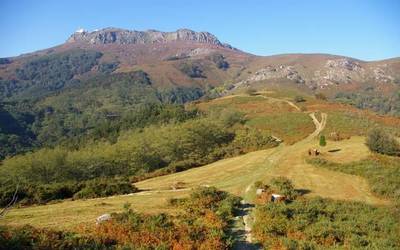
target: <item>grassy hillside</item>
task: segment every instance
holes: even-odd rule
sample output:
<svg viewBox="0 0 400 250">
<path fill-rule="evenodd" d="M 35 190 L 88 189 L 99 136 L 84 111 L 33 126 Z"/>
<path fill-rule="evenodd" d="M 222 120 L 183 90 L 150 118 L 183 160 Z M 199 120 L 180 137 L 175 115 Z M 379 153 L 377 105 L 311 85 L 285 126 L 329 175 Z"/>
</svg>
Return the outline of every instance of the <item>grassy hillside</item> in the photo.
<svg viewBox="0 0 400 250">
<path fill-rule="evenodd" d="M 260 204 L 245 220 L 239 207 L 237 213 L 239 219 L 231 225 L 235 233 L 250 228 L 253 239 L 266 247 L 330 247 L 336 245 L 340 247 L 382 246 L 390 248 L 399 245 L 393 240 L 393 233 L 384 232 L 399 230 L 395 223 L 397 198 L 395 194 L 397 178 L 395 158 L 377 157 L 370 153 L 365 144 L 365 134 L 371 127 L 379 126 L 396 135 L 398 119 L 357 110 L 348 106 L 331 103 L 305 96 L 305 101 L 296 104 L 295 96 L 285 97 L 283 92 L 264 92 L 254 95 L 238 95 L 190 104 L 188 111 L 196 107 L 207 117 L 192 117 L 184 112 L 175 113 L 188 115 L 185 119 L 149 126 L 147 122 L 142 129 L 123 132 L 115 144 L 105 142 L 89 144 L 84 148 L 66 153 L 65 163 L 76 162 L 76 166 L 92 170 L 96 166 L 103 168 L 105 163 L 134 167 L 135 171 L 154 170 L 146 154 L 159 157 L 163 164 L 167 163 L 176 171 L 154 172 L 156 177 L 138 181 L 142 178 L 131 178 L 140 192 L 95 199 L 77 200 L 68 199 L 50 204 L 11 209 L 0 222 L 4 226 L 18 226 L 29 224 L 34 226 L 77 232 L 85 225 L 90 229 L 101 214 L 113 212 L 121 213 L 126 202 L 130 202 L 132 210 L 158 216 L 161 212 L 174 216 L 182 212 L 182 207 L 171 206 L 175 199 L 188 197 L 194 188 L 213 186 L 251 203 L 256 201 L 255 182 L 268 183 L 276 177 L 287 177 L 293 184 L 294 190 L 301 196 L 291 204 Z M 370 223 L 378 225 L 375 231 L 369 228 L 361 230 L 362 238 L 347 229 L 345 220 L 361 227 Z M 328 140 L 325 147 L 319 146 L 318 135 L 323 134 L 329 135 L 333 131 L 344 137 L 337 141 Z M 271 148 L 269 144 L 263 144 L 260 135 L 272 135 L 284 140 L 279 146 Z M 312 212 L 323 213 L 328 210 L 332 216 L 328 218 L 321 216 L 314 218 Z M 308 155 L 308 151 L 317 147 L 321 153 L 318 157 Z M 305 217 L 308 230 L 297 219 Z M 295 217 L 286 216 L 288 209 L 294 213 Z M 147 164 L 137 168 L 131 162 Z M 5 162 L 9 170 L 9 162 L 16 161 L 13 157 Z M 218 138 L 230 139 L 220 144 Z M 280 227 L 269 227 L 271 221 Z M 147 147 L 145 151 L 134 151 L 140 148 Z M 43 155 L 51 156 L 51 151 L 47 151 Z M 198 167 L 187 170 L 187 166 Z M 347 210 L 346 216 L 340 216 Z M 231 237 L 238 237 L 233 232 Z M 121 164 L 125 159 L 127 164 Z"/>
<path fill-rule="evenodd" d="M 152 192 L 160 192 L 161 196 L 164 192 L 169 198 L 175 195 L 184 195 L 188 189 L 201 185 L 215 186 L 232 193 L 246 197 L 252 197 L 253 183 L 258 180 L 267 181 L 276 176 L 285 176 L 291 179 L 298 189 L 307 190 L 307 196 L 319 196 L 337 199 L 362 201 L 373 204 L 387 204 L 386 200 L 376 198 L 369 190 L 369 186 L 364 179 L 341 173 L 317 168 L 305 163 L 308 149 L 317 147 L 316 132 L 309 136 L 304 133 L 303 139 L 292 145 L 282 145 L 276 148 L 259 151 L 228 159 L 223 160 L 201 167 L 169 175 L 149 179 L 135 184 L 138 188 L 151 191 L 147 193 L 139 193 L 132 196 L 114 198 L 120 206 L 125 200 L 144 195 L 149 202 L 142 200 L 151 206 Z M 334 142 L 328 140 L 328 146 L 322 150 L 322 155 L 328 159 L 337 162 L 348 162 L 367 157 L 369 153 L 362 137 L 354 137 L 350 139 Z M 235 97 L 227 99 L 216 100 L 215 103 L 231 101 L 238 105 L 251 105 L 251 99 L 254 98 L 255 107 L 264 102 L 271 101 L 275 104 L 277 100 L 270 100 L 258 97 Z M 40 206 L 36 208 L 26 208 L 19 210 L 12 211 L 8 216 L 12 222 L 14 212 L 25 214 L 34 211 L 41 211 L 48 206 Z M 74 214 L 74 203 L 87 204 L 83 201 L 66 201 L 60 204 L 50 205 L 55 207 L 69 206 L 68 214 Z M 281 101 L 284 109 L 291 110 L 296 114 L 302 114 L 286 103 Z M 214 101 L 200 104 L 199 107 L 211 109 Z M 182 190 L 168 191 L 179 182 Z M 263 115 L 268 109 L 267 105 L 265 109 L 259 109 L 259 113 Z M 138 199 L 137 209 L 141 210 L 140 199 Z M 311 124 L 312 120 L 308 115 L 304 114 Z M 333 149 L 341 149 L 333 153 L 328 152 Z M 328 114 L 327 126 L 331 121 Z M 317 133 L 321 131 L 324 127 L 319 127 Z M 109 209 L 119 209 L 116 205 Z M 164 206 L 157 201 L 154 205 L 159 204 Z M 251 114 L 258 114 L 247 112 Z"/>
</svg>

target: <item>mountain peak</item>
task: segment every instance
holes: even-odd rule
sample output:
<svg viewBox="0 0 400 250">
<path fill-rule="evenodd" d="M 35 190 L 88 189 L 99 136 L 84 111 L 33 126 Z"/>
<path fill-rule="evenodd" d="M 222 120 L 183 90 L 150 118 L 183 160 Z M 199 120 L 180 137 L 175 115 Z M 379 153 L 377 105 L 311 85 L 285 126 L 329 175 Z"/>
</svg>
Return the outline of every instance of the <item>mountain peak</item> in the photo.
<svg viewBox="0 0 400 250">
<path fill-rule="evenodd" d="M 69 43 L 107 44 L 145 44 L 164 43 L 176 41 L 183 41 L 209 44 L 231 49 L 234 48 L 228 44 L 221 43 L 216 36 L 208 32 L 198 32 L 188 29 L 179 29 L 173 32 L 164 32 L 151 29 L 144 31 L 129 30 L 111 27 L 89 32 L 81 28 L 71 35 L 67 41 Z"/>
</svg>

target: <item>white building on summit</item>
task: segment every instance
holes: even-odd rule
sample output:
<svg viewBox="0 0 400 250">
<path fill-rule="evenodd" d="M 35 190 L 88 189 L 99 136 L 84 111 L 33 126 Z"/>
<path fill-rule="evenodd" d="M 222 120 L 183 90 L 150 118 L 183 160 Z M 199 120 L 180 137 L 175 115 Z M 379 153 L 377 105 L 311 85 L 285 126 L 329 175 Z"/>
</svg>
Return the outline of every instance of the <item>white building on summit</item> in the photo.
<svg viewBox="0 0 400 250">
<path fill-rule="evenodd" d="M 74 32 L 78 33 L 82 33 L 86 32 L 83 28 L 80 28 Z"/>
</svg>

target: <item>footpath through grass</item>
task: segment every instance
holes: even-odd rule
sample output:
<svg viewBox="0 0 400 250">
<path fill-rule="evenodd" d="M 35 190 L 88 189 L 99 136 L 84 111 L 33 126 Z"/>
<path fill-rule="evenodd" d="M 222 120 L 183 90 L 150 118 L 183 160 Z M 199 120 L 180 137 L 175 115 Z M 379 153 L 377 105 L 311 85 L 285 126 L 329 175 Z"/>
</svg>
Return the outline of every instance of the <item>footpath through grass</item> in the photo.
<svg viewBox="0 0 400 250">
<path fill-rule="evenodd" d="M 320 196 L 333 199 L 365 202 L 371 204 L 388 204 L 385 200 L 379 199 L 371 192 L 367 182 L 364 178 L 311 165 L 306 162 L 308 149 L 316 147 L 318 142 L 315 138 L 324 127 L 320 126 L 320 128 L 301 141 L 291 145 L 282 144 L 275 148 L 253 152 L 236 157 L 215 162 L 211 164 L 166 176 L 162 176 L 135 183 L 138 188 L 148 191 L 131 195 L 111 197 L 107 198 L 75 201 L 65 201 L 55 204 L 15 209 L 11 210 L 0 223 L 4 225 L 21 225 L 29 223 L 35 226 L 71 229 L 82 223 L 93 223 L 97 217 L 104 213 L 121 211 L 124 202 L 130 202 L 133 209 L 148 213 L 169 212 L 174 213 L 166 202 L 169 198 L 186 196 L 192 187 L 204 185 L 215 186 L 220 189 L 241 196 L 251 196 L 252 191 L 252 184 L 256 181 L 266 181 L 277 176 L 285 176 L 292 180 L 297 189 L 307 190 L 307 196 Z M 360 153 L 360 158 L 368 155 L 365 146 L 360 138 L 354 138 L 335 143 L 335 147 L 342 149 L 335 157 L 335 161 L 351 160 L 355 148 Z M 171 190 L 172 186 L 179 181 L 183 187 L 183 190 Z M 262 101 L 269 101 L 263 97 Z M 312 123 L 310 116 L 308 123 Z"/>
</svg>

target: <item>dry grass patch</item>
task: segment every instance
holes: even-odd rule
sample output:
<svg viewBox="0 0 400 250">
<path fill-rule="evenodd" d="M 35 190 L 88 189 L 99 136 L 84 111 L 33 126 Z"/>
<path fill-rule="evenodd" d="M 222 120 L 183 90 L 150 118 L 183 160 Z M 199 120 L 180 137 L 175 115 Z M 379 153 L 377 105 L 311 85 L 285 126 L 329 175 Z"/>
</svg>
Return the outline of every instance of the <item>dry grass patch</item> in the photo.
<svg viewBox="0 0 400 250">
<path fill-rule="evenodd" d="M 137 211 L 145 213 L 150 213 L 154 214 L 162 212 L 173 213 L 177 212 L 176 208 L 170 207 L 166 204 L 169 198 L 178 198 L 187 195 L 188 190 L 181 191 L 147 192 L 137 193 L 130 195 L 117 196 L 102 198 L 83 200 L 76 200 L 74 201 L 68 200 L 58 203 L 46 205 L 12 209 L 5 217 L 0 220 L 0 225 L 22 225 L 29 224 L 36 227 L 41 227 L 65 230 L 73 230 L 78 226 L 82 224 L 94 224 L 97 217 L 105 213 L 122 212 L 124 203 L 130 203 L 132 208 Z"/>
<path fill-rule="evenodd" d="M 347 163 L 361 160 L 369 156 L 370 152 L 368 148 L 365 144 L 365 137 L 358 136 L 354 136 L 348 139 L 341 141 L 332 141 L 328 140 L 326 147 L 321 148 L 321 152 L 324 158 L 332 162 L 343 163 Z"/>
<path fill-rule="evenodd" d="M 154 178 L 135 183 L 135 186 L 141 189 L 158 190 L 167 190 L 173 183 L 180 182 L 185 182 L 186 187 L 207 186 L 214 186 L 222 190 L 230 192 L 236 195 L 244 195 L 246 187 L 251 184 L 258 178 L 262 177 L 267 171 L 267 158 L 278 149 L 274 148 L 249 153 L 241 156 L 222 160 L 204 166 L 173 174 Z"/>
</svg>

